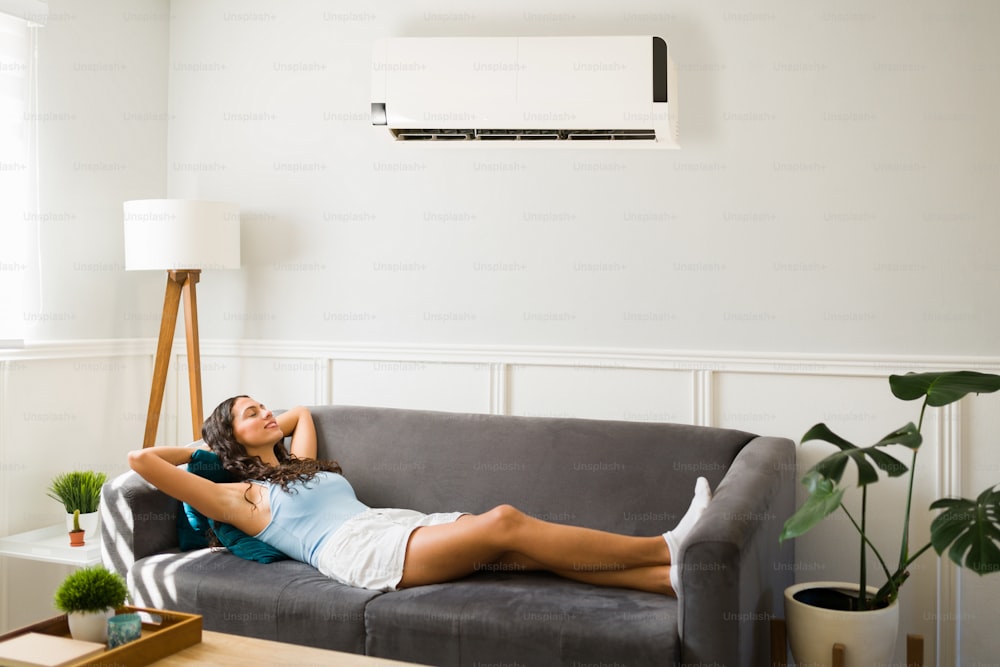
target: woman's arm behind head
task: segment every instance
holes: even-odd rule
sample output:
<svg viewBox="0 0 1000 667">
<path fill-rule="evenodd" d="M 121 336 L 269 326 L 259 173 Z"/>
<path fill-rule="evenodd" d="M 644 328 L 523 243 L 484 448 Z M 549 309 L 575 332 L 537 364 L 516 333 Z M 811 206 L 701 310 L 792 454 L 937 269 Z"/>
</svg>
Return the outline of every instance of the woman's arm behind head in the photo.
<svg viewBox="0 0 1000 667">
<path fill-rule="evenodd" d="M 311 413 L 306 407 L 297 406 L 277 416 L 278 423 L 285 436 L 291 436 L 290 451 L 296 457 L 302 459 L 315 459 L 317 454 L 317 436 Z"/>
<path fill-rule="evenodd" d="M 247 484 L 217 484 L 176 466 L 190 462 L 193 447 L 151 447 L 129 452 L 128 457 L 129 467 L 161 491 L 182 502 L 190 505 L 210 519 L 231 523 L 244 530 L 254 518 L 254 504 L 246 498 Z"/>
</svg>

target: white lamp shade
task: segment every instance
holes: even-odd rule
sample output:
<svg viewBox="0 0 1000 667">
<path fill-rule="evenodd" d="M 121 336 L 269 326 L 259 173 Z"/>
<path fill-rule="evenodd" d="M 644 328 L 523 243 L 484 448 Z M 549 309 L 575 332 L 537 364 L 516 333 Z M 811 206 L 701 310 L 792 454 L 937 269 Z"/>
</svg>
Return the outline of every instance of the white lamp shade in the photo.
<svg viewBox="0 0 1000 667">
<path fill-rule="evenodd" d="M 240 214 L 238 204 L 214 201 L 170 199 L 148 199 L 124 201 L 124 241 L 126 270 L 238 269 L 240 265 Z"/>
</svg>

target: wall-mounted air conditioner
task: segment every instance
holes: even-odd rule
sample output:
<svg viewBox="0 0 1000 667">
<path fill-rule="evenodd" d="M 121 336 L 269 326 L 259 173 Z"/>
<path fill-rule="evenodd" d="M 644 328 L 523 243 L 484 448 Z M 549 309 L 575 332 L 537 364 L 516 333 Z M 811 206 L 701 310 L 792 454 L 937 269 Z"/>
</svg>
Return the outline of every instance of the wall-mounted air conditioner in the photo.
<svg viewBox="0 0 1000 667">
<path fill-rule="evenodd" d="M 677 105 L 676 78 L 665 40 L 654 36 L 573 36 L 569 37 L 411 37 L 379 39 L 374 45 L 372 83 L 372 124 L 384 128 L 390 138 L 403 142 L 508 142 L 570 146 L 615 146 L 677 148 Z"/>
</svg>

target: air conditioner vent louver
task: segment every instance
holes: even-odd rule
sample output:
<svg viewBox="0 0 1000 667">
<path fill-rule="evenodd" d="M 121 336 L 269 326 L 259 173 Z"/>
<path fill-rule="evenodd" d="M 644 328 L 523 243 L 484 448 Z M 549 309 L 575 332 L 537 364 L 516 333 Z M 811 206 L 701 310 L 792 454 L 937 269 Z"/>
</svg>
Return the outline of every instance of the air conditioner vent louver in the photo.
<svg viewBox="0 0 1000 667">
<path fill-rule="evenodd" d="M 655 131 L 651 129 L 597 130 L 501 129 L 477 130 L 473 129 L 395 129 L 391 131 L 397 140 L 416 141 L 597 141 L 656 140 Z"/>
<path fill-rule="evenodd" d="M 397 143 L 469 146 L 478 145 L 605 148 L 678 148 L 677 81 L 665 40 L 655 36 L 606 36 L 438 37 L 397 37 L 377 39 L 373 44 L 371 122 Z"/>
</svg>

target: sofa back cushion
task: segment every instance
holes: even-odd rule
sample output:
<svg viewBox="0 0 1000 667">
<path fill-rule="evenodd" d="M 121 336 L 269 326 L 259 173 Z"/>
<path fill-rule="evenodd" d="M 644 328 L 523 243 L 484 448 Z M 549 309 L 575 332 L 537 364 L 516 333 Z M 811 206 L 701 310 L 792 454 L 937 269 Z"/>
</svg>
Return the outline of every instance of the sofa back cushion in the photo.
<svg viewBox="0 0 1000 667">
<path fill-rule="evenodd" d="M 714 489 L 738 453 L 755 436 L 741 431 L 688 425 L 561 418 L 497 416 L 349 406 L 311 407 L 317 428 L 320 457 L 338 460 L 361 501 L 373 507 L 402 507 L 426 512 L 463 511 L 479 513 L 505 502 L 541 519 L 637 535 L 653 535 L 673 528 L 688 506 L 697 476 L 706 476 Z"/>
</svg>

